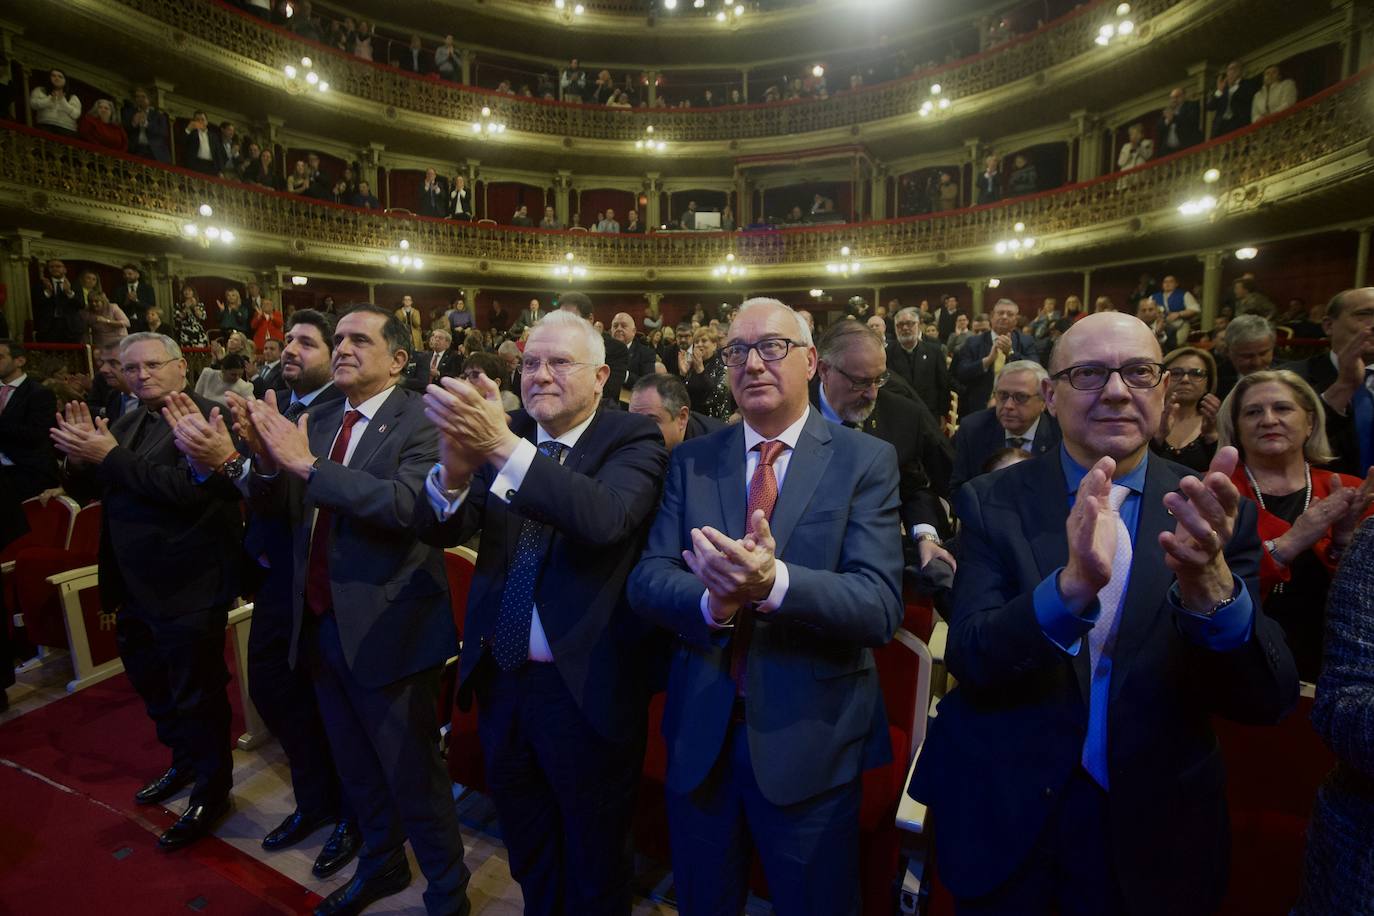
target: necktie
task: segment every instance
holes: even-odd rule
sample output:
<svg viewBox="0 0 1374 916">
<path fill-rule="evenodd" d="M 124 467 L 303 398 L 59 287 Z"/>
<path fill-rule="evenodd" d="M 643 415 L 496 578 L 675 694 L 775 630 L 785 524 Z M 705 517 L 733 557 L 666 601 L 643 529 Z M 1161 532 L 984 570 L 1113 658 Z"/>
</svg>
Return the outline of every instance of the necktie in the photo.
<svg viewBox="0 0 1374 916">
<path fill-rule="evenodd" d="M 1109 788 L 1107 756 L 1107 710 L 1115 644 L 1119 627 L 1120 611 L 1128 583 L 1133 553 L 1130 535 L 1118 512 L 1130 490 L 1124 486 L 1112 485 L 1109 501 L 1116 520 L 1117 539 L 1109 582 L 1098 592 L 1099 616 L 1087 638 L 1091 674 L 1088 724 L 1081 759 L 1083 767 L 1104 790 Z"/>
<path fill-rule="evenodd" d="M 1018 436 L 1011 436 L 1006 439 L 1007 446 L 1011 448 L 1022 449 L 1027 441 L 1026 437 Z"/>
<path fill-rule="evenodd" d="M 492 641 L 492 656 L 501 670 L 510 671 L 518 667 L 528 658 L 536 579 L 548 544 L 543 538 L 544 523 L 525 517 L 521 525 L 514 557 L 509 567 Z M 537 446 L 540 452 L 560 463 L 567 446 L 554 440 L 549 440 Z"/>
<path fill-rule="evenodd" d="M 131 301 L 136 300 L 136 288 L 135 284 L 129 284 L 127 298 Z"/>
<path fill-rule="evenodd" d="M 754 513 L 758 510 L 763 510 L 765 517 L 770 520 L 778 495 L 778 486 L 773 464 L 787 446 L 783 441 L 763 441 L 754 447 L 761 454 L 749 486 L 746 513 L 746 531 L 752 534 Z M 735 631 L 731 644 L 730 673 L 735 684 L 737 696 L 744 696 L 746 692 L 747 662 L 754 620 L 751 606 L 744 606 L 738 614 Z"/>
<path fill-rule="evenodd" d="M 292 400 L 283 412 L 283 416 L 288 420 L 294 423 L 298 420 L 301 414 L 304 413 L 308 406 L 303 401 L 297 400 Z"/>
<path fill-rule="evenodd" d="M 312 533 L 308 562 L 305 600 L 307 608 L 316 616 L 322 615 L 331 609 L 332 603 L 330 584 L 329 557 L 333 510 L 326 507 L 318 507 Z M 362 419 L 362 414 L 355 410 L 347 410 L 344 416 L 342 426 L 329 455 L 329 461 L 343 464 L 347 451 L 354 425 Z"/>
<path fill-rule="evenodd" d="M 0 415 L 4 412 L 14 391 L 14 386 L 10 385 L 0 386 Z"/>
<path fill-rule="evenodd" d="M 1365 370 L 1364 383 L 1358 387 L 1352 399 L 1352 410 L 1360 454 L 1360 468 L 1367 468 L 1374 464 L 1374 396 L 1369 387 L 1371 375 L 1374 374 L 1374 366 Z"/>
<path fill-rule="evenodd" d="M 436 351 L 432 356 L 431 373 L 436 374 L 438 373 L 441 356 L 440 352 Z"/>
</svg>

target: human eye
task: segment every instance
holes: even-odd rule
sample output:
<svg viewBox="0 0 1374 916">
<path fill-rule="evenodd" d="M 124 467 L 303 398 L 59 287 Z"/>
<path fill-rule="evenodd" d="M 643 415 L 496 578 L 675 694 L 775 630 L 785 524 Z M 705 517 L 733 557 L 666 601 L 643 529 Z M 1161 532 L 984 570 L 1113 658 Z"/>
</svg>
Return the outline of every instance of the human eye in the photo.
<svg viewBox="0 0 1374 916">
<path fill-rule="evenodd" d="M 1072 380 L 1082 383 L 1087 383 L 1096 384 L 1102 381 L 1107 376 L 1107 371 L 1104 367 L 1098 366 L 1078 366 L 1070 369 L 1070 376 Z"/>
<path fill-rule="evenodd" d="M 1137 382 L 1150 382 L 1154 380 L 1156 372 L 1155 366 L 1147 363 L 1126 366 L 1121 371 L 1131 380 Z"/>
<path fill-rule="evenodd" d="M 759 342 L 757 346 L 761 354 L 767 358 L 776 358 L 785 354 L 789 345 L 787 341 L 779 338 L 771 338 Z"/>
</svg>

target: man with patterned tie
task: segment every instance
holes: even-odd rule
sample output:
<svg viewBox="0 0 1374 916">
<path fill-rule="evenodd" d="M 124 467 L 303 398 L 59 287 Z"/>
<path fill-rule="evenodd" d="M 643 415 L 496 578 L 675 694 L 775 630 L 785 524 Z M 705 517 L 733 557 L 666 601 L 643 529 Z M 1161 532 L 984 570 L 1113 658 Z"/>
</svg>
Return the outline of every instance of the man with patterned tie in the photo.
<svg viewBox="0 0 1374 916">
<path fill-rule="evenodd" d="M 408 838 L 428 883 L 424 896 L 427 913 L 465 916 L 471 908 L 465 891 L 469 880 L 446 770 L 438 755 L 436 713 L 442 667 L 458 648 L 441 552 L 420 542 L 411 531 L 427 473 L 439 456 L 435 430 L 424 418 L 422 399 L 397 384 L 409 358 L 410 332 L 390 311 L 368 304 L 355 307 L 337 321 L 332 357 L 333 383 L 345 397 L 313 408 L 293 423 L 277 412 L 274 395 L 235 411 L 236 426 L 252 452 L 249 488 L 255 511 L 285 513 L 291 522 L 294 548 L 292 662 L 303 659 L 310 673 L 343 790 L 365 841 L 353 879 L 323 900 L 316 914 L 351 914 L 406 887 L 412 878 L 403 847 Z"/>
<path fill-rule="evenodd" d="M 1297 675 L 1279 626 L 1264 615 L 1256 596 L 1259 554 L 1255 509 L 1228 480 L 1238 458 L 1234 449 L 1221 449 L 1203 478 L 1148 452 L 1170 386 L 1156 338 L 1132 316 L 1104 312 L 1083 318 L 1059 340 L 1042 389 L 1048 410 L 1060 421 L 1062 447 L 968 483 L 956 499 L 962 524 L 946 659 L 959 684 L 943 699 L 916 768 L 910 794 L 929 805 L 941 880 L 954 893 L 958 913 L 1213 913 L 1226 889 L 1229 841 L 1221 755 L 1209 723 L 1213 713 L 1251 723 L 1277 722 L 1298 699 Z"/>
<path fill-rule="evenodd" d="M 1022 360 L 1040 361 L 1038 344 L 1034 337 L 1019 330 L 1022 315 L 1016 303 L 1008 299 L 999 299 L 991 311 L 990 330 L 970 337 L 954 358 L 951 372 L 962 387 L 958 412 L 961 418 L 987 407 L 997 375 L 1007 363 Z"/>
<path fill-rule="evenodd" d="M 721 352 L 743 422 L 680 445 L 673 451 L 663 499 L 629 589 L 633 608 L 674 635 L 663 728 L 668 750 L 667 799 L 678 909 L 687 916 L 743 912 L 753 851 L 763 864 L 776 913 L 858 914 L 859 910 L 859 803 L 861 770 L 890 761 L 892 751 L 871 648 L 888 643 L 902 620 L 900 589 L 903 563 L 897 459 L 888 442 L 825 420 L 808 402 L 808 383 L 818 365 L 809 327 L 794 311 L 774 299 L 748 299 L 737 311 Z"/>
<path fill-rule="evenodd" d="M 521 393 L 526 409 L 506 417 L 494 382 L 444 378 L 426 393 L 427 414 L 439 428 L 441 459 L 426 483 L 428 506 L 420 506 L 419 532 L 430 544 L 461 545 L 479 532 L 481 539 L 465 622 L 457 701 L 466 709 L 475 695 L 487 777 L 515 879 L 521 884 L 525 914 L 595 916 L 630 913 L 631 873 L 626 844 L 644 750 L 649 678 L 665 659 L 651 650 L 654 633 L 631 613 L 623 591 L 657 504 L 667 456 L 658 427 L 646 417 L 598 405 L 609 374 L 601 335 L 574 311 L 548 313 L 532 330 L 521 360 Z"/>
</svg>

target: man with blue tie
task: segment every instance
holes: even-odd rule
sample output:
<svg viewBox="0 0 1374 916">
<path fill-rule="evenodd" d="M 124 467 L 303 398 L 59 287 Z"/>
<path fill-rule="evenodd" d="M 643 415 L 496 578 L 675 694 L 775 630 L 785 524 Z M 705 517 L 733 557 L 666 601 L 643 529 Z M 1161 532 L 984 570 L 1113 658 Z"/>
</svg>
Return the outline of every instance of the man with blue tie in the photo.
<svg viewBox="0 0 1374 916">
<path fill-rule="evenodd" d="M 481 541 L 465 619 L 457 701 L 467 709 L 475 696 L 488 784 L 498 814 L 513 876 L 520 883 L 529 916 L 628 916 L 632 900 L 627 840 L 644 753 L 650 670 L 664 661 L 649 649 L 655 633 L 629 610 L 624 588 L 654 513 L 668 454 L 658 427 L 647 417 L 599 405 L 610 373 L 600 332 L 575 312 L 564 310 L 547 314 L 533 327 L 521 358 L 521 396 L 526 408 L 507 417 L 494 382 L 444 378 L 427 388 L 427 415 L 440 432 L 440 463 L 432 467 L 417 524 L 422 539 L 443 546 L 463 544 L 480 531 Z"/>
<path fill-rule="evenodd" d="M 1041 391 L 1047 373 L 1041 364 L 1026 359 L 1006 363 L 996 378 L 993 391 L 994 406 L 965 416 L 953 437 L 954 461 L 948 491 L 954 495 L 963 483 L 982 473 L 993 456 L 1006 448 L 1019 448 L 1033 456 L 1038 456 L 1058 446 L 1060 437 L 1056 420 L 1044 412 L 1045 404 Z"/>
<path fill-rule="evenodd" d="M 1253 724 L 1278 721 L 1298 699 L 1296 669 L 1279 627 L 1264 615 L 1256 598 L 1259 554 L 1255 509 L 1228 480 L 1238 458 L 1234 449 L 1221 449 L 1203 479 L 1148 452 L 1170 385 L 1157 341 L 1146 325 L 1125 314 L 1101 313 L 1083 318 L 1060 339 L 1042 391 L 1064 434 L 1061 449 L 969 482 L 956 499 L 963 524 L 946 659 L 959 685 L 943 699 L 916 769 L 911 795 L 929 805 L 941 880 L 954 893 L 959 914 L 1214 913 L 1226 888 L 1229 842 L 1221 755 L 1209 723 L 1213 713 Z"/>
<path fill-rule="evenodd" d="M 737 311 L 721 354 L 743 422 L 683 443 L 673 451 L 661 506 L 628 587 L 633 608 L 674 635 L 663 727 L 668 751 L 667 802 L 678 908 L 686 916 L 742 912 L 752 853 L 757 852 L 766 873 L 775 913 L 844 915 L 859 913 L 858 819 L 861 771 L 891 760 L 891 747 L 871 648 L 888 643 L 901 621 L 902 540 L 897 459 L 890 443 L 826 420 L 808 404 L 808 384 L 818 365 L 809 327 L 794 311 L 774 299 L 748 299 Z"/>
</svg>

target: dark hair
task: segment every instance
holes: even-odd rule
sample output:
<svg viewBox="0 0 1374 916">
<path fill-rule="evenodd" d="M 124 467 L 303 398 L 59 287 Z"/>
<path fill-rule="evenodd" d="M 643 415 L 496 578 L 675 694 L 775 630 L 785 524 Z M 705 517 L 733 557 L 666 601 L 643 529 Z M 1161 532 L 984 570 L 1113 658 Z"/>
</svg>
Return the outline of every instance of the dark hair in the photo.
<svg viewBox="0 0 1374 916">
<path fill-rule="evenodd" d="M 559 304 L 560 309 L 575 307 L 580 315 L 584 318 L 591 320 L 593 310 L 591 301 L 587 295 L 578 291 L 572 291 L 564 294 L 560 297 Z"/>
<path fill-rule="evenodd" d="M 50 67 L 47 74 L 48 80 L 48 87 L 52 89 L 52 82 L 51 77 L 54 72 L 62 75 L 65 80 L 67 76 L 63 69 L 58 67 Z"/>
<path fill-rule="evenodd" d="M 504 362 L 497 354 L 482 351 L 472 353 L 463 362 L 463 373 L 471 369 L 478 369 L 503 388 L 509 387 L 510 380 L 505 368 Z"/>
<path fill-rule="evenodd" d="M 21 341 L 10 339 L 0 339 L 0 345 L 7 346 L 11 358 L 27 358 L 28 352 L 24 345 Z"/>
<path fill-rule="evenodd" d="M 236 353 L 232 353 L 224 356 L 220 363 L 221 370 L 245 369 L 247 365 L 247 360 L 241 355 Z"/>
<path fill-rule="evenodd" d="M 1028 460 L 1033 457 L 1020 448 L 1004 447 L 991 454 L 981 467 L 981 473 L 988 473 L 996 469 L 998 465 L 1010 458 L 1017 457 L 1017 460 Z"/>
<path fill-rule="evenodd" d="M 121 269 L 124 270 L 133 270 L 141 276 L 141 271 L 139 267 L 133 263 L 125 263 Z"/>
<path fill-rule="evenodd" d="M 633 393 L 652 389 L 657 392 L 665 410 L 671 415 L 676 415 L 682 408 L 690 405 L 690 398 L 684 382 L 678 376 L 665 373 L 654 373 L 640 377 L 633 386 Z"/>
<path fill-rule="evenodd" d="M 364 313 L 379 316 L 384 319 L 382 335 L 391 355 L 403 351 L 409 354 L 413 346 L 410 330 L 390 311 L 371 303 L 352 303 L 344 308 L 343 316 L 355 313 Z"/>
<path fill-rule="evenodd" d="M 689 321 L 683 321 L 678 323 L 674 329 L 674 333 L 680 333 L 685 332 L 691 334 L 693 329 Z"/>
</svg>

